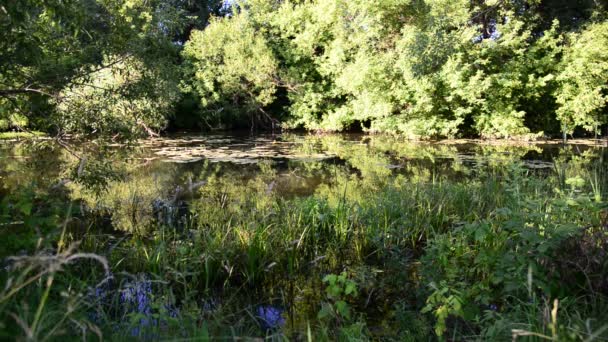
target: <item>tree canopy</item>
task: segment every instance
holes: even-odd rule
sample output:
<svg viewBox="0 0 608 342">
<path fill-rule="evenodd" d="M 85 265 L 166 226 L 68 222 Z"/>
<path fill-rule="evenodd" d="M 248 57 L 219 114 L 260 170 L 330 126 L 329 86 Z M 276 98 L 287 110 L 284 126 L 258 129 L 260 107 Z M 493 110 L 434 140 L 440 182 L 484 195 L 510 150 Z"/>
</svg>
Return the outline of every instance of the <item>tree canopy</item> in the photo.
<svg viewBox="0 0 608 342">
<path fill-rule="evenodd" d="M 54 132 L 136 135 L 163 131 L 168 122 L 181 123 L 181 128 L 223 128 L 248 127 L 340 131 L 356 129 L 402 134 L 411 138 L 432 138 L 474 136 L 491 138 L 528 137 L 579 132 L 600 133 L 607 123 L 608 70 L 607 1 L 595 0 L 382 0 L 240 0 L 236 1 L 152 0 L 111 0 L 57 1 L 28 0 L 3 2 L 0 8 L 0 129 L 29 126 Z"/>
<path fill-rule="evenodd" d="M 0 7 L 0 22 L 2 39 L 0 39 L 0 118 L 6 127 L 32 122 L 37 128 L 74 133 L 87 133 L 75 129 L 86 127 L 71 119 L 97 118 L 91 111 L 95 108 L 110 114 L 99 119 L 103 121 L 111 117 L 120 121 L 122 114 L 116 114 L 103 93 L 111 90 L 113 99 L 120 97 L 125 101 L 135 96 L 144 98 L 149 95 L 150 87 L 140 87 L 136 91 L 132 85 L 128 90 L 122 85 L 140 83 L 143 67 L 152 70 L 147 76 L 164 77 L 162 81 L 147 82 L 149 86 L 163 85 L 172 80 L 165 75 L 178 73 L 177 69 L 168 73 L 164 69 L 177 66 L 179 50 L 172 40 L 173 36 L 183 29 L 184 15 L 180 8 L 163 1 L 126 0 L 70 0 L 66 1 L 26 0 L 22 1 L 3 1 Z M 74 106 L 74 99 L 77 88 L 81 98 L 86 97 L 86 106 Z M 140 115 L 139 121 L 154 127 L 145 115 Z M 118 72 L 124 75 L 109 80 L 108 75 Z M 88 123 L 88 132 L 94 131 L 96 124 Z M 129 77 L 124 73 L 131 73 L 135 77 Z"/>
</svg>

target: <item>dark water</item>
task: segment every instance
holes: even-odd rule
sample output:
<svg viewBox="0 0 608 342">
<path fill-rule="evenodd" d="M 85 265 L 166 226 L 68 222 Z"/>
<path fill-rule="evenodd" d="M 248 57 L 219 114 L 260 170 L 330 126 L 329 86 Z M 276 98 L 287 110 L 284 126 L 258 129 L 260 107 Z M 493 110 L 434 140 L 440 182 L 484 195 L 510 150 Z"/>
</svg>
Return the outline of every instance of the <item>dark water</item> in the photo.
<svg viewBox="0 0 608 342">
<path fill-rule="evenodd" d="M 483 165 L 500 165 L 519 161 L 532 170 L 553 169 L 555 160 L 566 161 L 575 156 L 585 156 L 598 159 L 606 150 L 602 142 L 580 141 L 566 145 L 555 142 L 533 143 L 482 143 L 474 141 L 426 142 L 413 142 L 389 136 L 347 135 L 307 135 L 283 134 L 279 135 L 179 135 L 141 141 L 137 146 L 127 149 L 119 145 L 111 147 L 114 153 L 103 154 L 106 164 L 130 163 L 126 174 L 145 174 L 162 179 L 169 177 L 169 183 L 175 186 L 204 181 L 205 172 L 238 181 L 254 178 L 268 169 L 274 170 L 274 186 L 287 196 L 313 193 L 317 185 L 331 181 L 334 169 L 338 167 L 360 177 L 389 177 L 397 175 L 410 175 L 424 171 L 442 176 L 458 178 Z M 9 189 L 16 185 L 34 184 L 41 187 L 69 178 L 69 169 L 75 161 L 74 156 L 67 150 L 49 141 L 0 141 L 0 188 Z M 87 148 L 72 147 L 78 155 L 86 155 Z"/>
<path fill-rule="evenodd" d="M 573 159 L 590 161 L 605 157 L 606 151 L 601 142 L 588 141 L 565 145 L 556 142 L 534 143 L 484 143 L 469 141 L 429 142 L 412 142 L 389 136 L 347 135 L 311 135 L 283 134 L 279 135 L 180 135 L 143 141 L 131 148 L 118 145 L 103 149 L 93 143 L 65 148 L 50 141 L 21 142 L 11 141 L 0 142 L 0 196 L 27 188 L 35 192 L 62 188 L 73 200 L 80 200 L 89 210 L 112 212 L 114 226 L 128 230 L 133 229 L 133 219 L 120 218 L 119 212 L 126 207 L 141 207 L 137 224 L 145 224 L 161 212 L 179 212 L 184 203 L 202 193 L 217 196 L 258 196 L 272 194 L 287 198 L 314 194 L 326 187 L 346 179 L 380 183 L 396 177 L 404 177 L 424 182 L 444 179 L 454 181 L 475 177 L 479 168 L 506 167 L 518 162 L 531 172 L 553 172 L 556 164 L 565 163 Z M 87 187 L 109 178 L 113 179 L 93 191 Z M 80 162 L 76 155 L 87 157 L 85 163 Z M 78 182 L 70 181 L 78 176 L 85 180 Z M 127 215 L 134 216 L 132 210 Z"/>
<path fill-rule="evenodd" d="M 274 205 L 284 199 L 299 199 L 305 196 L 320 196 L 332 203 L 341 203 L 345 198 L 362 201 L 386 185 L 410 181 L 416 183 L 476 181 L 493 170 L 516 167 L 524 177 L 531 174 L 550 175 L 566 168 L 586 170 L 588 166 L 607 165 L 608 149 L 602 143 L 588 141 L 565 145 L 554 142 L 532 144 L 488 143 L 470 141 L 412 142 L 389 136 L 284 134 L 280 135 L 180 135 L 142 141 L 134 146 L 102 146 L 93 142 L 61 146 L 49 140 L 25 141 L 0 141 L 0 240 L 0 256 L 26 254 L 37 248 L 40 240 L 57 241 L 61 225 L 70 220 L 69 238 L 82 244 L 83 249 L 110 256 L 114 253 L 120 257 L 114 263 L 129 270 L 140 270 L 148 257 L 146 245 L 186 251 L 193 247 L 193 235 L 204 231 L 224 236 L 223 228 L 231 227 L 232 218 L 240 219 L 245 227 L 236 230 L 246 238 L 260 227 L 255 224 L 271 212 Z M 278 266 L 274 276 L 266 275 L 274 263 L 272 258 L 260 262 L 248 275 L 253 283 L 259 278 L 266 280 L 257 296 L 244 290 L 234 305 L 251 308 L 265 330 L 272 326 L 285 324 L 283 310 L 266 304 L 278 302 L 280 308 L 288 308 L 292 326 L 307 317 L 316 317 L 318 298 L 313 294 L 322 293 L 324 285 L 310 279 L 322 279 L 321 268 L 313 270 L 310 265 L 326 262 L 330 270 L 340 263 L 341 255 L 321 253 L 322 257 L 303 262 L 300 271 L 287 278 Z M 235 237 L 228 245 L 208 243 L 197 247 L 198 254 L 188 261 L 200 262 L 202 254 L 210 260 L 209 280 L 224 277 L 223 268 L 213 264 L 213 253 L 232 248 L 236 252 L 218 256 L 218 260 L 234 261 L 234 255 L 244 255 L 249 245 L 241 245 Z M 147 275 L 139 282 L 127 282 L 127 291 L 152 291 Z M 297 302 L 294 287 L 296 282 L 312 300 Z M 148 262 L 145 274 L 161 273 L 154 262 Z M 369 317 L 377 317 L 379 326 L 382 310 L 368 312 Z M 210 294 L 211 302 L 225 300 L 221 294 Z M 292 246 L 293 236 L 284 233 L 285 244 Z M 165 234 L 174 234 L 177 238 L 161 238 Z M 201 307 L 214 308 L 205 301 Z"/>
</svg>

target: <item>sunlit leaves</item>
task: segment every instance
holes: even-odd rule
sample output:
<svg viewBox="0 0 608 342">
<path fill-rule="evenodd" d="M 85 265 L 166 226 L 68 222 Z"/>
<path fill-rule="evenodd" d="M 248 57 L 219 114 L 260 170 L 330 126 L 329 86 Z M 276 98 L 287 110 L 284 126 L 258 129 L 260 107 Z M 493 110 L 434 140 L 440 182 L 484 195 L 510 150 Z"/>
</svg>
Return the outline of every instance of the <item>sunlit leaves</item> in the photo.
<svg viewBox="0 0 608 342">
<path fill-rule="evenodd" d="M 19 115 L 46 130 L 74 133 L 82 133 L 84 128 L 89 131 L 126 137 L 126 131 L 134 132 L 144 124 L 154 131 L 164 126 L 160 123 L 164 118 L 147 121 L 142 117 L 141 107 L 161 107 L 162 116 L 168 116 L 166 99 L 175 99 L 176 92 L 168 89 L 166 84 L 170 78 L 178 75 L 176 66 L 177 48 L 170 40 L 182 27 L 183 17 L 180 9 L 160 1 L 136 0 L 118 0 L 50 1 L 26 0 L 22 1 L 12 1 L 2 5 L 0 19 L 2 34 L 0 41 L 0 120 L 13 122 L 10 126 L 19 127 L 11 117 Z M 116 77 L 118 66 L 108 56 L 124 56 L 137 60 L 139 70 L 147 69 L 127 82 L 128 75 Z M 124 118 L 127 103 L 135 109 L 129 115 L 138 119 L 125 121 L 111 128 L 106 120 L 110 115 L 99 114 L 117 109 L 115 105 L 118 98 L 122 98 L 123 108 L 114 116 Z M 144 86 L 143 78 L 163 90 L 153 95 L 150 86 Z M 155 96 L 159 98 L 158 104 L 151 101 Z M 65 104 L 55 113 L 58 103 Z M 120 126 L 133 125 L 124 130 Z M 59 116 L 59 120 L 48 120 Z M 81 123 L 88 120 L 87 126 Z"/>
<path fill-rule="evenodd" d="M 190 90 L 200 95 L 203 107 L 211 114 L 226 110 L 234 115 L 233 119 L 239 120 L 239 116 L 245 116 L 245 120 L 253 113 L 259 115 L 265 105 L 269 104 L 275 99 L 276 83 L 275 76 L 277 65 L 277 61 L 264 40 L 249 21 L 246 14 L 242 13 L 232 18 L 215 19 L 208 28 L 202 31 L 193 31 L 190 41 L 186 45 L 183 55 L 187 62 L 187 74 L 192 78 L 187 81 L 186 90 Z"/>
<path fill-rule="evenodd" d="M 570 133 L 579 125 L 587 130 L 598 133 L 600 125 L 607 122 L 606 113 L 608 102 L 608 22 L 603 22 L 590 25 L 580 33 L 569 36 L 570 45 L 565 51 L 562 70 L 558 77 L 560 83 L 560 87 L 557 93 L 557 100 L 560 105 L 557 114 L 563 126 L 565 132 Z"/>
<path fill-rule="evenodd" d="M 161 68 L 153 69 L 147 68 L 138 58 L 126 56 L 108 56 L 104 61 L 105 67 L 92 72 L 85 72 L 86 77 L 72 79 L 71 84 L 63 89 L 57 102 L 57 114 L 54 120 L 61 129 L 71 133 L 119 134 L 128 137 L 144 134 L 151 134 L 163 128 L 166 123 L 165 116 L 178 95 L 177 84 L 163 72 Z"/>
<path fill-rule="evenodd" d="M 188 85 L 197 87 L 203 104 L 214 103 L 208 114 L 229 122 L 234 114 L 226 113 L 227 107 L 242 106 L 246 112 L 262 107 L 284 108 L 287 113 L 284 127 L 339 131 L 361 127 L 365 130 L 398 133 L 414 139 L 476 135 L 486 138 L 531 138 L 560 130 L 558 121 L 573 116 L 574 95 L 584 82 L 564 82 L 568 75 L 557 76 L 567 63 L 558 63 L 562 57 L 563 37 L 559 23 L 555 21 L 551 27 L 540 20 L 538 2 L 468 1 L 417 1 L 395 0 L 378 2 L 360 1 L 297 1 L 249 0 L 238 2 L 239 13 L 233 17 L 216 20 L 196 38 L 202 62 L 193 67 L 196 82 L 184 81 Z M 570 126 L 598 127 L 601 122 L 597 118 L 590 122 L 586 113 L 597 112 L 604 100 L 601 85 L 579 92 L 576 120 Z M 580 55 L 579 59 L 571 53 L 568 60 L 580 59 L 580 68 L 603 56 Z M 259 53 L 229 52 L 232 45 L 257 49 Z M 562 105 L 561 114 L 556 116 L 557 96 L 561 104 L 570 103 L 570 110 Z M 244 27 L 238 35 L 234 27 Z M 595 44 L 601 50 L 607 44 Z M 569 73 L 581 73 L 571 67 Z M 557 94 L 558 82 L 563 85 Z M 261 80 L 260 75 L 272 81 Z"/>
</svg>

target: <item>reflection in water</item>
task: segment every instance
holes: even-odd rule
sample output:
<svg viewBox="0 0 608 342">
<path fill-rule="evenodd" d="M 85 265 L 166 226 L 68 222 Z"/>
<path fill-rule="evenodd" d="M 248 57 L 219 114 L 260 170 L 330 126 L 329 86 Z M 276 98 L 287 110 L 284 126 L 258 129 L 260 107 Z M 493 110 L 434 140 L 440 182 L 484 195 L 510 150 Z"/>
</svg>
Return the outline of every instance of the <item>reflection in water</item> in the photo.
<svg viewBox="0 0 608 342">
<path fill-rule="evenodd" d="M 583 145 L 533 144 L 481 144 L 467 141 L 459 142 L 413 142 L 390 136 L 344 135 L 309 135 L 284 134 L 251 136 L 179 136 L 146 140 L 127 152 L 119 147 L 114 148 L 121 152 L 104 154 L 112 158 L 102 163 L 120 175 L 108 183 L 102 193 L 79 183 L 67 181 L 78 167 L 78 160 L 67 151 L 47 142 L 5 142 L 0 145 L 0 196 L 31 186 L 38 190 L 65 186 L 72 200 L 81 200 L 83 210 L 104 217 L 115 228 L 125 231 L 144 233 L 156 224 L 184 226 L 183 218 L 189 215 L 191 204 L 200 208 L 217 205 L 221 208 L 253 198 L 273 197 L 290 198 L 315 194 L 331 197 L 331 189 L 341 189 L 353 197 L 358 193 L 381 186 L 398 179 L 420 182 L 429 182 L 443 179 L 456 180 L 475 177 L 477 170 L 504 166 L 520 161 L 532 172 L 547 172 L 553 170 L 556 163 L 572 160 L 582 163 L 599 158 L 606 148 Z"/>
<path fill-rule="evenodd" d="M 75 150 L 87 158 L 82 163 L 71 152 L 47 142 L 0 144 L 0 187 L 2 239 L 1 252 L 5 256 L 34 248 L 39 233 L 52 242 L 69 203 L 77 204 L 69 224 L 69 239 L 82 241 L 82 248 L 108 257 L 114 269 L 134 273 L 162 275 L 163 287 L 171 289 L 171 300 L 160 298 L 161 288 L 151 288 L 146 281 L 126 283 L 123 301 L 136 308 L 132 298 L 159 299 L 155 310 L 174 303 L 185 312 L 184 303 L 197 303 L 201 315 L 224 311 L 241 312 L 244 305 L 257 325 L 270 332 L 280 328 L 304 331 L 310 317 L 314 317 L 323 298 L 323 277 L 347 269 L 361 291 L 369 295 L 359 310 L 380 317 L 395 309 L 391 299 L 404 297 L 402 291 L 412 291 L 419 276 L 417 262 L 429 237 L 461 228 L 467 223 L 490 217 L 498 219 L 510 200 L 519 205 L 520 188 L 536 196 L 554 193 L 552 188 L 573 193 L 581 190 L 580 182 L 593 181 L 593 167 L 604 168 L 595 175 L 605 177 L 606 147 L 545 144 L 513 145 L 411 142 L 388 136 L 286 134 L 274 136 L 185 136 L 148 140 L 130 149 L 117 146 L 101 151 L 86 144 Z M 600 203 L 607 189 L 599 177 L 590 187 Z M 129 311 L 146 314 L 138 322 L 150 327 L 148 316 L 157 312 L 146 307 Z M 239 297 L 246 305 L 235 304 L 228 290 L 246 293 Z M 547 182 L 527 181 L 530 175 L 551 176 Z M 562 220 L 557 212 L 541 219 Z M 366 306 L 373 295 L 378 301 L 373 308 Z"/>
</svg>

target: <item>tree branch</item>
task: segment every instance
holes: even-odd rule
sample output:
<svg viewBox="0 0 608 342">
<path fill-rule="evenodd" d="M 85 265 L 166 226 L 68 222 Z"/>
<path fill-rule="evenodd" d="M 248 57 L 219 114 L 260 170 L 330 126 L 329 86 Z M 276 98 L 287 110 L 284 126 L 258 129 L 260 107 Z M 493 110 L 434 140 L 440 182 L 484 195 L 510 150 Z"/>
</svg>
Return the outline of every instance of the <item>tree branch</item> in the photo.
<svg viewBox="0 0 608 342">
<path fill-rule="evenodd" d="M 33 93 L 45 95 L 51 97 L 56 97 L 56 95 L 51 94 L 39 89 L 32 88 L 26 87 L 27 88 L 11 89 L 0 89 L 0 97 L 11 97 L 17 95 L 28 94 Z"/>
</svg>

